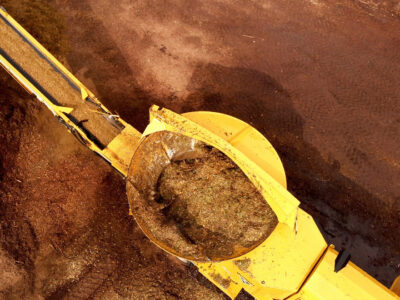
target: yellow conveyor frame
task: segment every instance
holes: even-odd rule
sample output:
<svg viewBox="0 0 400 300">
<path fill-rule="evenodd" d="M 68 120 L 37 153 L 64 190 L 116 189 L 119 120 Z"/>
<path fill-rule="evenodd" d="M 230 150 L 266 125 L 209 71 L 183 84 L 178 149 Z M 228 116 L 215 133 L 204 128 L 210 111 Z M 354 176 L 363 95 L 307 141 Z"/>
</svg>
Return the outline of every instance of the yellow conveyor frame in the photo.
<svg viewBox="0 0 400 300">
<path fill-rule="evenodd" d="M 176 132 L 201 140 L 221 150 L 233 160 L 243 171 L 262 194 L 276 214 L 279 222 L 272 234 L 262 243 L 250 252 L 233 259 L 217 262 L 193 262 L 202 274 L 233 299 L 243 289 L 257 299 L 289 299 L 294 300 L 335 299 L 355 299 L 359 300 L 378 299 L 399 299 L 400 279 L 395 280 L 391 289 L 385 287 L 351 262 L 346 263 L 341 270 L 334 272 L 338 254 L 332 245 L 328 246 L 312 217 L 299 208 L 299 201 L 287 191 L 285 173 L 281 162 L 274 148 L 261 133 L 243 121 L 227 115 L 211 112 L 193 112 L 180 115 L 168 110 L 153 105 L 150 109 L 150 123 L 142 134 L 126 122 L 112 113 L 74 76 L 3 9 L 0 9 L 0 26 L 5 26 L 18 36 L 18 47 L 30 47 L 36 51 L 46 65 L 50 65 L 55 72 L 51 77 L 55 84 L 61 80 L 68 80 L 72 88 L 81 95 L 80 109 L 87 103 L 87 116 L 90 123 L 91 114 L 104 113 L 104 122 L 118 125 L 120 129 L 117 135 L 104 147 L 100 147 L 79 120 L 75 120 L 69 116 L 77 108 L 73 106 L 62 106 L 50 99 L 39 82 L 26 73 L 24 65 L 18 64 L 18 58 L 3 48 L 3 36 L 0 41 L 0 64 L 30 93 L 47 106 L 59 120 L 77 139 L 112 165 L 123 177 L 127 177 L 131 160 L 139 144 L 148 135 L 155 132 L 165 130 Z M 96 110 L 92 111 L 94 103 Z"/>
</svg>

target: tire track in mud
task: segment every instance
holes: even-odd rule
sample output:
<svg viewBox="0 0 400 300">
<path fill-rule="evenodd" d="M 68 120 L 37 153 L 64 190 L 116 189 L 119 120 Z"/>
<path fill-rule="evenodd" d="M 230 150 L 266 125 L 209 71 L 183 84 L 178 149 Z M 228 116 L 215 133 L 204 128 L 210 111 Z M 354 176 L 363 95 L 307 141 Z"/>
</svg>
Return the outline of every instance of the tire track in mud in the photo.
<svg viewBox="0 0 400 300">
<path fill-rule="evenodd" d="M 383 202 L 343 175 L 340 163 L 333 159 L 325 161 L 316 148 L 306 142 L 303 136 L 305 122 L 295 110 L 290 96 L 279 83 L 280 79 L 251 69 L 250 55 L 243 55 L 247 68 L 228 68 L 214 64 L 196 66 L 189 85 L 190 95 L 183 102 L 177 101 L 170 103 L 169 107 L 181 112 L 197 109 L 210 109 L 234 115 L 252 124 L 268 137 L 281 156 L 288 175 L 289 189 L 302 201 L 303 205 L 331 234 L 330 238 L 338 245 L 362 252 L 365 246 L 350 242 L 359 237 L 374 250 L 375 245 L 382 253 L 372 253 L 371 259 L 360 260 L 356 255 L 355 262 L 387 285 L 399 270 L 396 265 L 400 260 L 398 254 L 398 245 L 392 238 L 400 233 L 398 223 L 390 221 L 400 219 L 399 198 L 391 210 L 387 211 L 384 204 L 375 211 L 374 207 Z M 135 81 L 134 73 L 125 66 L 126 62 L 110 36 L 100 36 L 106 40 L 105 47 L 100 38 L 93 36 L 93 32 L 106 32 L 106 27 L 92 11 L 86 11 L 87 7 L 83 1 L 66 1 L 72 6 L 76 5 L 82 13 L 71 16 L 73 23 L 81 23 L 88 28 L 88 32 L 80 32 L 76 28 L 71 30 L 75 43 L 85 51 L 83 59 L 70 54 L 70 61 L 75 70 L 79 70 L 88 65 L 87 71 L 84 75 L 92 79 L 99 92 L 99 96 L 104 96 L 107 104 L 111 104 L 136 125 L 143 128 L 147 122 L 147 109 L 149 104 L 162 102 L 141 91 Z M 360 103 L 367 94 L 356 90 L 352 93 L 351 88 L 359 82 L 352 75 L 350 64 L 343 63 L 341 68 L 351 73 L 344 77 L 350 82 L 337 80 L 333 82 L 343 87 L 342 93 L 337 96 L 338 101 L 346 102 L 354 97 Z M 324 43 L 312 51 L 312 59 L 318 59 L 317 54 L 328 52 L 329 44 Z M 352 215 L 358 215 L 371 220 L 371 225 L 352 220 Z M 319 63 L 327 70 L 331 67 L 333 56 Z M 377 104 L 372 108 L 384 116 L 388 111 Z M 346 150 L 357 164 L 358 159 L 349 146 Z M 335 60 L 344 60 L 348 56 L 341 54 L 340 47 L 336 51 L 340 56 Z M 292 33 L 282 33 L 279 28 L 275 28 L 277 34 L 293 35 L 293 39 L 298 37 Z M 273 69 L 273 60 L 278 61 L 278 57 L 267 57 Z M 327 75 L 336 75 L 341 72 L 339 67 Z M 387 269 L 382 270 L 388 263 L 385 257 L 393 257 Z M 93 280 L 97 286 L 104 274 Z M 109 283 L 106 279 L 104 285 L 100 285 L 99 293 Z M 127 107 L 127 102 L 134 103 L 133 107 Z M 323 23 L 324 30 L 328 30 L 329 26 Z M 318 118 L 318 109 L 312 114 Z M 348 134 L 348 141 L 352 140 L 352 134 Z M 222 33 L 229 34 L 228 30 L 224 28 Z M 368 78 L 374 77 L 374 73 L 370 72 Z M 106 82 L 107 77 L 112 77 L 111 82 Z M 83 44 L 79 37 L 88 42 Z M 311 45 L 314 41 L 304 40 Z M 318 99 L 318 93 L 311 97 Z M 307 73 L 304 69 L 300 68 L 300 72 Z M 390 71 L 389 65 L 385 65 L 388 71 Z M 368 210 L 368 203 L 373 204 Z M 264 60 L 266 52 L 262 52 Z M 333 110 L 329 105 L 328 110 Z"/>
<path fill-rule="evenodd" d="M 106 283 L 106 282 L 117 268 L 117 263 L 113 260 L 108 257 L 103 258 L 90 267 L 88 271 L 81 277 L 79 281 L 75 283 L 72 287 L 70 287 L 67 294 L 63 299 L 68 300 L 79 300 L 90 299 L 101 296 L 101 289 Z"/>
<path fill-rule="evenodd" d="M 190 271 L 172 261 L 145 237 L 128 214 L 128 205 L 122 179 L 94 156 L 88 156 L 80 151 L 76 154 L 73 140 L 48 111 L 42 112 L 36 100 L 31 99 L 19 85 L 2 70 L 0 89 L 0 103 L 3 108 L 0 112 L 1 129 L 0 135 L 7 143 L 0 144 L 1 177 L 0 188 L 0 245 L 11 258 L 19 272 L 13 275 L 20 281 L 0 287 L 0 297 L 12 295 L 21 298 L 72 299 L 101 298 L 104 293 L 115 293 L 134 299 L 155 296 L 202 299 L 224 299 L 223 293 L 211 284 L 207 285 L 192 277 Z M 40 15 L 38 1 L 30 3 L 20 2 L 27 5 L 27 10 L 21 9 L 20 13 L 25 16 L 26 11 Z M 140 118 L 147 119 L 147 106 L 142 104 Z M 18 5 L 13 1 L 9 6 L 15 10 L 13 16 L 18 15 Z M 46 26 L 34 18 L 27 18 L 31 21 L 36 20 L 32 26 Z M 26 135 L 20 148 L 20 134 Z M 133 296 L 129 295 L 134 287 L 139 287 Z M 129 87 L 128 93 L 134 91 L 135 87 Z M 132 110 L 135 116 L 140 112 Z M 37 118 L 37 113 L 44 113 Z M 31 31 L 30 25 L 25 28 Z"/>
<path fill-rule="evenodd" d="M 35 231 L 31 223 L 20 210 L 21 201 L 25 196 L 21 191 L 21 175 L 15 168 L 15 153 L 19 151 L 23 133 L 23 129 L 19 126 L 23 119 L 27 127 L 32 125 L 35 116 L 39 110 L 39 105 L 27 94 L 20 94 L 20 86 L 4 71 L 0 69 L 0 139 L 2 142 L 0 144 L 0 246 L 9 257 L 14 261 L 16 270 L 23 269 L 17 276 L 21 276 L 26 282 L 25 290 L 33 291 L 35 277 L 32 272 L 39 245 Z M 0 295 L 7 295 L 20 292 L 21 291 L 12 289 L 4 290 L 0 289 Z M 14 201 L 16 197 L 19 201 Z"/>
</svg>

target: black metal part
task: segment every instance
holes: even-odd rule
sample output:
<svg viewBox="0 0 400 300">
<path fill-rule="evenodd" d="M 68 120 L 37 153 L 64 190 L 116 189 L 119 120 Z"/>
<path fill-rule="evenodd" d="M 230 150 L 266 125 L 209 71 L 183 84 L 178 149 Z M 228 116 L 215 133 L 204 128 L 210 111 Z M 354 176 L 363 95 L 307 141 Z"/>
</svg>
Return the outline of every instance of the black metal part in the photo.
<svg viewBox="0 0 400 300">
<path fill-rule="evenodd" d="M 70 114 L 65 114 L 69 119 L 83 131 L 90 140 L 94 143 L 102 150 L 106 147 L 103 143 L 100 142 L 98 138 L 87 129 L 84 127 L 85 120 L 80 120 L 82 121 L 77 120 L 75 117 Z"/>
<path fill-rule="evenodd" d="M 345 267 L 350 260 L 351 258 L 351 256 L 349 252 L 345 250 L 341 250 L 335 260 L 335 265 L 334 270 L 336 273 L 338 272 Z"/>
</svg>

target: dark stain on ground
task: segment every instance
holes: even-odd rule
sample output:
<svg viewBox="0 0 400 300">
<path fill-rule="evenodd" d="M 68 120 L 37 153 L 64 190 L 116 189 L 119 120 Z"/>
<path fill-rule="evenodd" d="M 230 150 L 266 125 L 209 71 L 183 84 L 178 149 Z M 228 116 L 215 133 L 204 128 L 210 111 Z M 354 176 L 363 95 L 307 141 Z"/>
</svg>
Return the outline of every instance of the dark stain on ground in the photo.
<svg viewBox="0 0 400 300">
<path fill-rule="evenodd" d="M 131 69 L 100 21 L 93 17 L 90 6 L 82 1 L 72 1 L 82 14 L 69 16 L 86 26 L 87 30 L 83 32 L 71 27 L 72 44 L 84 47 L 80 41 L 86 39 L 88 51 L 78 58 L 68 55 L 68 62 L 74 71 L 87 69 L 86 76 L 92 80 L 103 102 L 140 130 L 147 126 L 148 116 L 147 109 L 152 104 L 162 104 L 178 112 L 198 110 L 213 110 L 233 115 L 253 125 L 267 137 L 278 151 L 283 161 L 288 179 L 288 188 L 302 202 L 302 206 L 326 227 L 333 217 L 339 233 L 350 231 L 346 223 L 349 217 L 356 215 L 372 221 L 373 228 L 369 228 L 364 231 L 354 230 L 353 234 L 362 234 L 364 238 L 383 249 L 390 249 L 393 259 L 399 261 L 399 245 L 394 238 L 399 235 L 400 206 L 386 207 L 381 201 L 341 174 L 339 161 L 325 161 L 316 148 L 305 141 L 303 135 L 304 121 L 293 107 L 291 96 L 275 79 L 262 72 L 245 68 L 230 68 L 214 64 L 199 64 L 193 73 L 188 89 L 191 94 L 182 102 L 168 104 L 168 99 L 158 99 L 140 88 Z M 99 190 L 99 212 L 88 227 L 90 232 L 81 236 L 73 234 L 67 237 L 62 235 L 55 239 L 62 247 L 52 255 L 56 257 L 82 254 L 84 249 L 104 249 L 104 253 L 95 253 L 94 260 L 87 263 L 81 276 L 65 282 L 55 290 L 48 289 L 46 294 L 49 299 L 66 298 L 71 295 L 100 293 L 115 285 L 116 290 L 123 295 L 125 287 L 134 284 L 129 274 L 141 275 L 150 286 L 150 295 L 157 296 L 161 293 L 166 296 L 175 297 L 181 293 L 181 279 L 190 280 L 215 292 L 215 288 L 195 270 L 190 269 L 188 273 L 183 272 L 178 264 L 169 264 L 169 257 L 155 248 L 125 214 L 127 200 L 123 194 L 123 185 L 116 175 L 104 175 L 104 189 Z M 36 241 L 36 233 L 22 212 L 21 203 L 15 200 L 19 198 L 18 174 L 14 172 L 14 154 L 19 150 L 19 137 L 23 128 L 34 124 L 30 117 L 38 113 L 38 107 L 12 79 L 2 79 L 1 85 L 10 87 L 0 94 L 1 104 L 1 140 L 7 142 L 0 145 L 1 169 L 0 223 L 2 247 L 28 274 L 27 284 L 32 291 L 34 281 L 33 262 L 41 245 Z M 42 36 L 44 32 L 53 32 L 42 27 L 24 11 L 17 9 L 15 0 L 4 4 L 14 16 L 21 15 L 19 21 L 55 54 L 59 57 L 58 45 L 62 44 L 62 29 L 57 29 L 47 37 Z M 393 270 L 389 273 L 377 273 L 377 266 L 387 265 L 387 261 L 360 263 L 353 254 L 354 261 L 387 285 L 391 283 L 395 274 Z M 43 1 L 31 1 L 32 7 L 25 1 L 19 3 L 37 10 L 43 10 Z M 345 238 L 330 232 L 329 237 L 336 243 L 345 243 Z M 125 79 L 119 83 L 108 84 L 106 78 Z M 44 14 L 50 23 L 55 21 L 57 14 Z M 354 152 L 353 157 L 358 160 L 364 156 Z M 153 267 L 152 260 L 160 264 L 159 268 Z M 88 287 L 94 282 L 98 291 Z M 184 295 L 189 295 L 194 291 L 189 289 Z M 107 227 L 106 221 L 116 223 Z M 165 284 L 172 279 L 176 284 Z M 55 37 L 61 41 L 53 44 Z M 106 270 L 99 275 L 99 269 Z M 140 285 L 132 287 L 141 290 Z M 92 32 L 102 32 L 96 36 Z M 95 53 L 92 49 L 102 49 Z"/>
<path fill-rule="evenodd" d="M 13 260 L 29 274 L 26 279 L 27 288 L 33 290 L 34 276 L 31 271 L 34 269 L 34 261 L 38 245 L 35 232 L 30 223 L 19 210 L 17 204 L 12 201 L 13 197 L 18 197 L 19 184 L 16 180 L 17 176 L 13 171 L 14 167 L 14 154 L 18 151 L 21 128 L 19 128 L 19 123 L 22 118 L 26 119 L 28 124 L 32 119 L 26 115 L 26 107 L 23 101 L 29 101 L 28 97 L 20 97 L 18 92 L 20 89 L 14 81 L 2 72 L 0 76 L 0 105 L 2 109 L 0 113 L 0 139 L 2 142 L 0 144 L 0 172 L 1 176 L 0 181 L 0 246 Z M 10 102 L 7 95 L 14 96 L 15 102 Z M 7 86 L 2 83 L 8 84 L 9 88 L 4 88 Z"/>
<path fill-rule="evenodd" d="M 283 162 L 288 181 L 288 190 L 296 196 L 301 202 L 301 206 L 315 217 L 325 227 L 330 218 L 339 216 L 339 223 L 351 215 L 355 215 L 370 221 L 375 229 L 365 233 L 363 237 L 375 244 L 380 242 L 393 251 L 393 255 L 398 255 L 400 248 L 396 238 L 400 232 L 400 204 L 396 207 L 390 207 L 383 205 L 379 199 L 340 173 L 340 164 L 337 160 L 325 161 L 315 147 L 305 141 L 303 137 L 303 120 L 293 107 L 290 95 L 278 82 L 266 74 L 255 70 L 240 68 L 230 68 L 213 64 L 201 64 L 195 69 L 188 88 L 191 92 L 182 108 L 176 107 L 171 107 L 180 112 L 199 110 L 207 110 L 221 112 L 232 115 L 247 122 L 252 125 L 265 135 L 278 152 Z M 319 207 L 321 202 L 338 214 L 324 214 Z M 390 285 L 397 273 L 393 272 L 389 277 L 381 275 L 380 279 Z M 373 265 L 360 265 L 372 274 L 377 275 Z M 342 238 L 335 236 L 330 236 L 340 250 Z"/>
<path fill-rule="evenodd" d="M 331 232 L 329 236 L 339 249 L 346 244 L 347 236 L 339 236 L 341 230 L 346 230 L 347 217 L 355 215 L 370 220 L 373 230 L 365 230 L 363 238 L 374 244 L 382 243 L 393 252 L 394 261 L 400 260 L 399 249 L 392 231 L 398 231 L 398 221 L 400 213 L 400 205 L 390 207 L 383 205 L 381 201 L 356 183 L 341 174 L 338 160 L 326 161 L 315 147 L 303 138 L 304 121 L 294 108 L 290 93 L 284 89 L 279 82 L 267 74 L 248 68 L 231 68 L 215 64 L 199 64 L 195 69 L 187 88 L 190 93 L 183 101 L 173 101 L 177 99 L 159 99 L 140 88 L 135 79 L 136 75 L 141 72 L 140 67 L 133 71 L 129 68 L 126 60 L 104 28 L 100 21 L 93 19 L 92 14 L 82 15 L 69 15 L 71 22 L 82 22 L 91 30 L 81 31 L 75 28 L 70 28 L 71 44 L 77 47 L 83 39 L 89 42 L 88 49 L 102 49 L 107 52 L 95 54 L 82 52 L 79 57 L 72 55 L 68 56 L 68 61 L 73 70 L 87 69 L 85 77 L 90 78 L 104 103 L 119 114 L 137 129 L 143 130 L 148 123 L 148 109 L 153 103 L 181 113 L 186 111 L 203 110 L 217 111 L 235 116 L 251 124 L 267 137 L 277 150 L 283 162 L 287 174 L 289 190 L 302 202 L 302 207 L 316 218 L 324 227 L 333 220 L 336 227 L 342 227 L 338 232 Z M 385 273 L 380 274 L 373 265 L 359 260 L 355 256 L 354 261 L 367 271 L 388 285 L 396 275 L 395 270 L 389 275 Z M 79 2 L 80 12 L 91 11 L 91 7 L 87 3 Z M 117 90 L 114 83 L 110 83 L 109 78 L 119 79 L 120 85 Z M 93 37 L 92 32 L 102 32 L 101 37 Z M 329 213 L 320 205 L 329 207 Z M 363 157 L 356 154 L 358 160 Z"/>
</svg>

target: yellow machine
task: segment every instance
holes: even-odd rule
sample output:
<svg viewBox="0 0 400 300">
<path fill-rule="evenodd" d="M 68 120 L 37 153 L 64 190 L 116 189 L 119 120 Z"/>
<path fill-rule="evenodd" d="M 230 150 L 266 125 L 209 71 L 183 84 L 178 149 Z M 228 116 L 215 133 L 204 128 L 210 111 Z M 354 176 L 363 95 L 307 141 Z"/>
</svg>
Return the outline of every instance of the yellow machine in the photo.
<svg viewBox="0 0 400 300">
<path fill-rule="evenodd" d="M 131 177 L 135 172 L 135 153 L 149 135 L 162 131 L 176 132 L 204 142 L 217 148 L 233 160 L 243 171 L 264 197 L 277 216 L 279 223 L 270 236 L 258 246 L 250 251 L 225 260 L 204 262 L 194 261 L 170 249 L 154 238 L 138 219 L 139 225 L 150 239 L 157 245 L 166 251 L 183 259 L 191 260 L 198 268 L 200 272 L 233 299 L 243 289 L 257 299 L 336 299 L 355 299 L 359 300 L 376 299 L 400 299 L 400 277 L 389 290 L 351 262 L 345 253 L 338 253 L 333 246 L 327 244 L 311 216 L 299 208 L 299 201 L 287 191 L 285 174 L 281 161 L 271 144 L 255 129 L 242 121 L 227 115 L 211 112 L 193 112 L 180 115 L 168 110 L 154 106 L 150 108 L 150 123 L 142 134 L 102 105 L 97 98 L 10 16 L 3 8 L 0 12 L 0 64 L 30 93 L 47 106 L 58 119 L 82 143 L 103 158 L 126 179 L 129 202 L 133 203 Z"/>
</svg>

